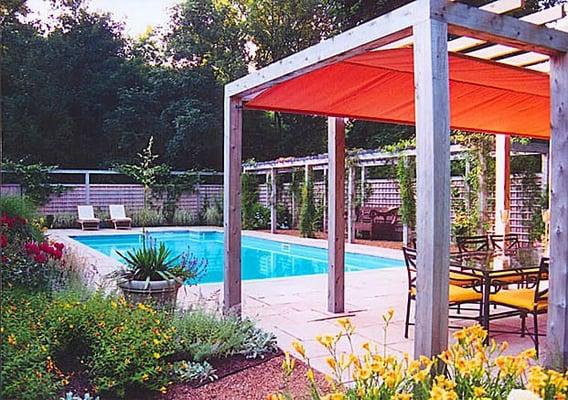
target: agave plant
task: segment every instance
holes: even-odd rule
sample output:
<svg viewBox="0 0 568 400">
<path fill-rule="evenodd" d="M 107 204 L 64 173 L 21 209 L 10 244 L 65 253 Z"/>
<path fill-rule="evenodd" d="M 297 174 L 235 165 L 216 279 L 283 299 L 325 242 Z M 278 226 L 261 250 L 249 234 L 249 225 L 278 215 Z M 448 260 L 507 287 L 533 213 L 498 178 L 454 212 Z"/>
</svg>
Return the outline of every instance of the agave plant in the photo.
<svg viewBox="0 0 568 400">
<path fill-rule="evenodd" d="M 124 253 L 116 251 L 120 258 L 124 261 L 125 269 L 116 273 L 116 277 L 124 281 L 133 280 L 148 282 L 173 279 L 182 285 L 188 280 L 196 280 L 201 277 L 205 271 L 207 264 L 206 260 L 199 261 L 195 258 L 184 253 L 180 255 L 175 256 L 171 250 L 163 243 L 158 244 L 150 239 L 145 239 L 141 248 L 127 251 Z"/>
</svg>

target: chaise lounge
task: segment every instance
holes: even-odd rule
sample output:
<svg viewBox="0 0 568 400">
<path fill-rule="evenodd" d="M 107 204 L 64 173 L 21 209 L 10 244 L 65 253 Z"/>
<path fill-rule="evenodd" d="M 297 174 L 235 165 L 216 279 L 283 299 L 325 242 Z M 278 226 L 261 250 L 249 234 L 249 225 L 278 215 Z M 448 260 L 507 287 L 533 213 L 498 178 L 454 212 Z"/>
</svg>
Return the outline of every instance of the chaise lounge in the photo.
<svg viewBox="0 0 568 400">
<path fill-rule="evenodd" d="M 81 230 L 98 230 L 100 223 L 100 219 L 95 217 L 93 207 L 89 205 L 85 205 L 83 206 L 77 206 L 78 212 L 78 217 L 77 221 L 81 226 Z"/>
<path fill-rule="evenodd" d="M 109 205 L 110 219 L 113 224 L 115 229 L 131 229 L 131 225 L 132 219 L 126 216 L 125 209 L 124 205 Z"/>
</svg>

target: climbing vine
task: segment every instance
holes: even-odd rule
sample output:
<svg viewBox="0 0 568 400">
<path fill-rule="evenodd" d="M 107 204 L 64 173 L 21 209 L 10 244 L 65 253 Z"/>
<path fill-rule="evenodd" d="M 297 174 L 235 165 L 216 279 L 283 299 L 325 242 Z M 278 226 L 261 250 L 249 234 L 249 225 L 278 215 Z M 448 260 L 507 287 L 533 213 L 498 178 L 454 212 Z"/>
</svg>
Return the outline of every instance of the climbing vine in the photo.
<svg viewBox="0 0 568 400">
<path fill-rule="evenodd" d="M 401 205 L 399 211 L 402 222 L 410 228 L 414 228 L 416 225 L 416 195 L 415 191 L 416 165 L 414 158 L 403 155 L 401 155 L 398 159 L 396 167 L 396 173 L 399 186 Z"/>
</svg>

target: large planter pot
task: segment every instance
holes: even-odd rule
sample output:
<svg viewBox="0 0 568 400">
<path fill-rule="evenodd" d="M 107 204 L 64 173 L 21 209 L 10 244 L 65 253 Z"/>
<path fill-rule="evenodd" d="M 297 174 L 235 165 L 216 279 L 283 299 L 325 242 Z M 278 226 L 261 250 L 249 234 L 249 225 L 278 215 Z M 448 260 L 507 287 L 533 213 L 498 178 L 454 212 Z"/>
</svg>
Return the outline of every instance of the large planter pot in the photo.
<svg viewBox="0 0 568 400">
<path fill-rule="evenodd" d="M 158 308 L 164 308 L 171 309 L 175 308 L 178 290 L 182 285 L 174 279 L 168 279 L 170 280 L 154 281 L 149 281 L 151 282 L 133 280 L 122 282 L 118 284 L 122 291 L 127 301 L 134 304 L 139 303 L 152 303 Z"/>
</svg>

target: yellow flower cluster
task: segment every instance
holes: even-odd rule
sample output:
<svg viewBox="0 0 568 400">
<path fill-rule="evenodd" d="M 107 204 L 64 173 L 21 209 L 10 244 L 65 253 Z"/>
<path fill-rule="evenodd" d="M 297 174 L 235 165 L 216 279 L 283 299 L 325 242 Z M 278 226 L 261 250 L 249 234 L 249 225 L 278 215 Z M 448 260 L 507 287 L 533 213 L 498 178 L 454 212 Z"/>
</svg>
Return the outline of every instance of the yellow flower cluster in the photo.
<svg viewBox="0 0 568 400">
<path fill-rule="evenodd" d="M 438 356 L 431 358 L 423 356 L 414 361 L 406 353 L 401 359 L 388 354 L 385 345 L 381 354 L 379 346 L 364 342 L 356 352 L 353 343 L 354 324 L 347 318 L 338 319 L 340 330 L 336 335 L 325 334 L 315 338 L 328 353 L 325 361 L 331 372 L 325 377 L 330 386 L 324 389 L 318 387 L 304 345 L 295 341 L 292 346 L 301 359 L 308 364 L 308 378 L 312 399 L 322 400 L 353 399 L 374 399 L 411 400 L 415 398 L 438 400 L 490 400 L 494 398 L 505 398 L 514 390 L 524 387 L 541 399 L 566 400 L 568 392 L 568 373 L 549 371 L 535 365 L 536 351 L 530 349 L 513 356 L 504 354 L 508 347 L 506 342 L 499 345 L 493 340 L 487 341 L 487 332 L 478 325 L 464 328 L 454 333 L 455 343 Z M 282 366 L 287 378 L 291 375 L 296 364 L 288 352 Z M 395 312 L 391 309 L 382 317 L 385 324 L 385 344 L 387 330 Z M 288 393 L 271 395 L 268 400 L 290 400 L 294 397 Z"/>
</svg>

